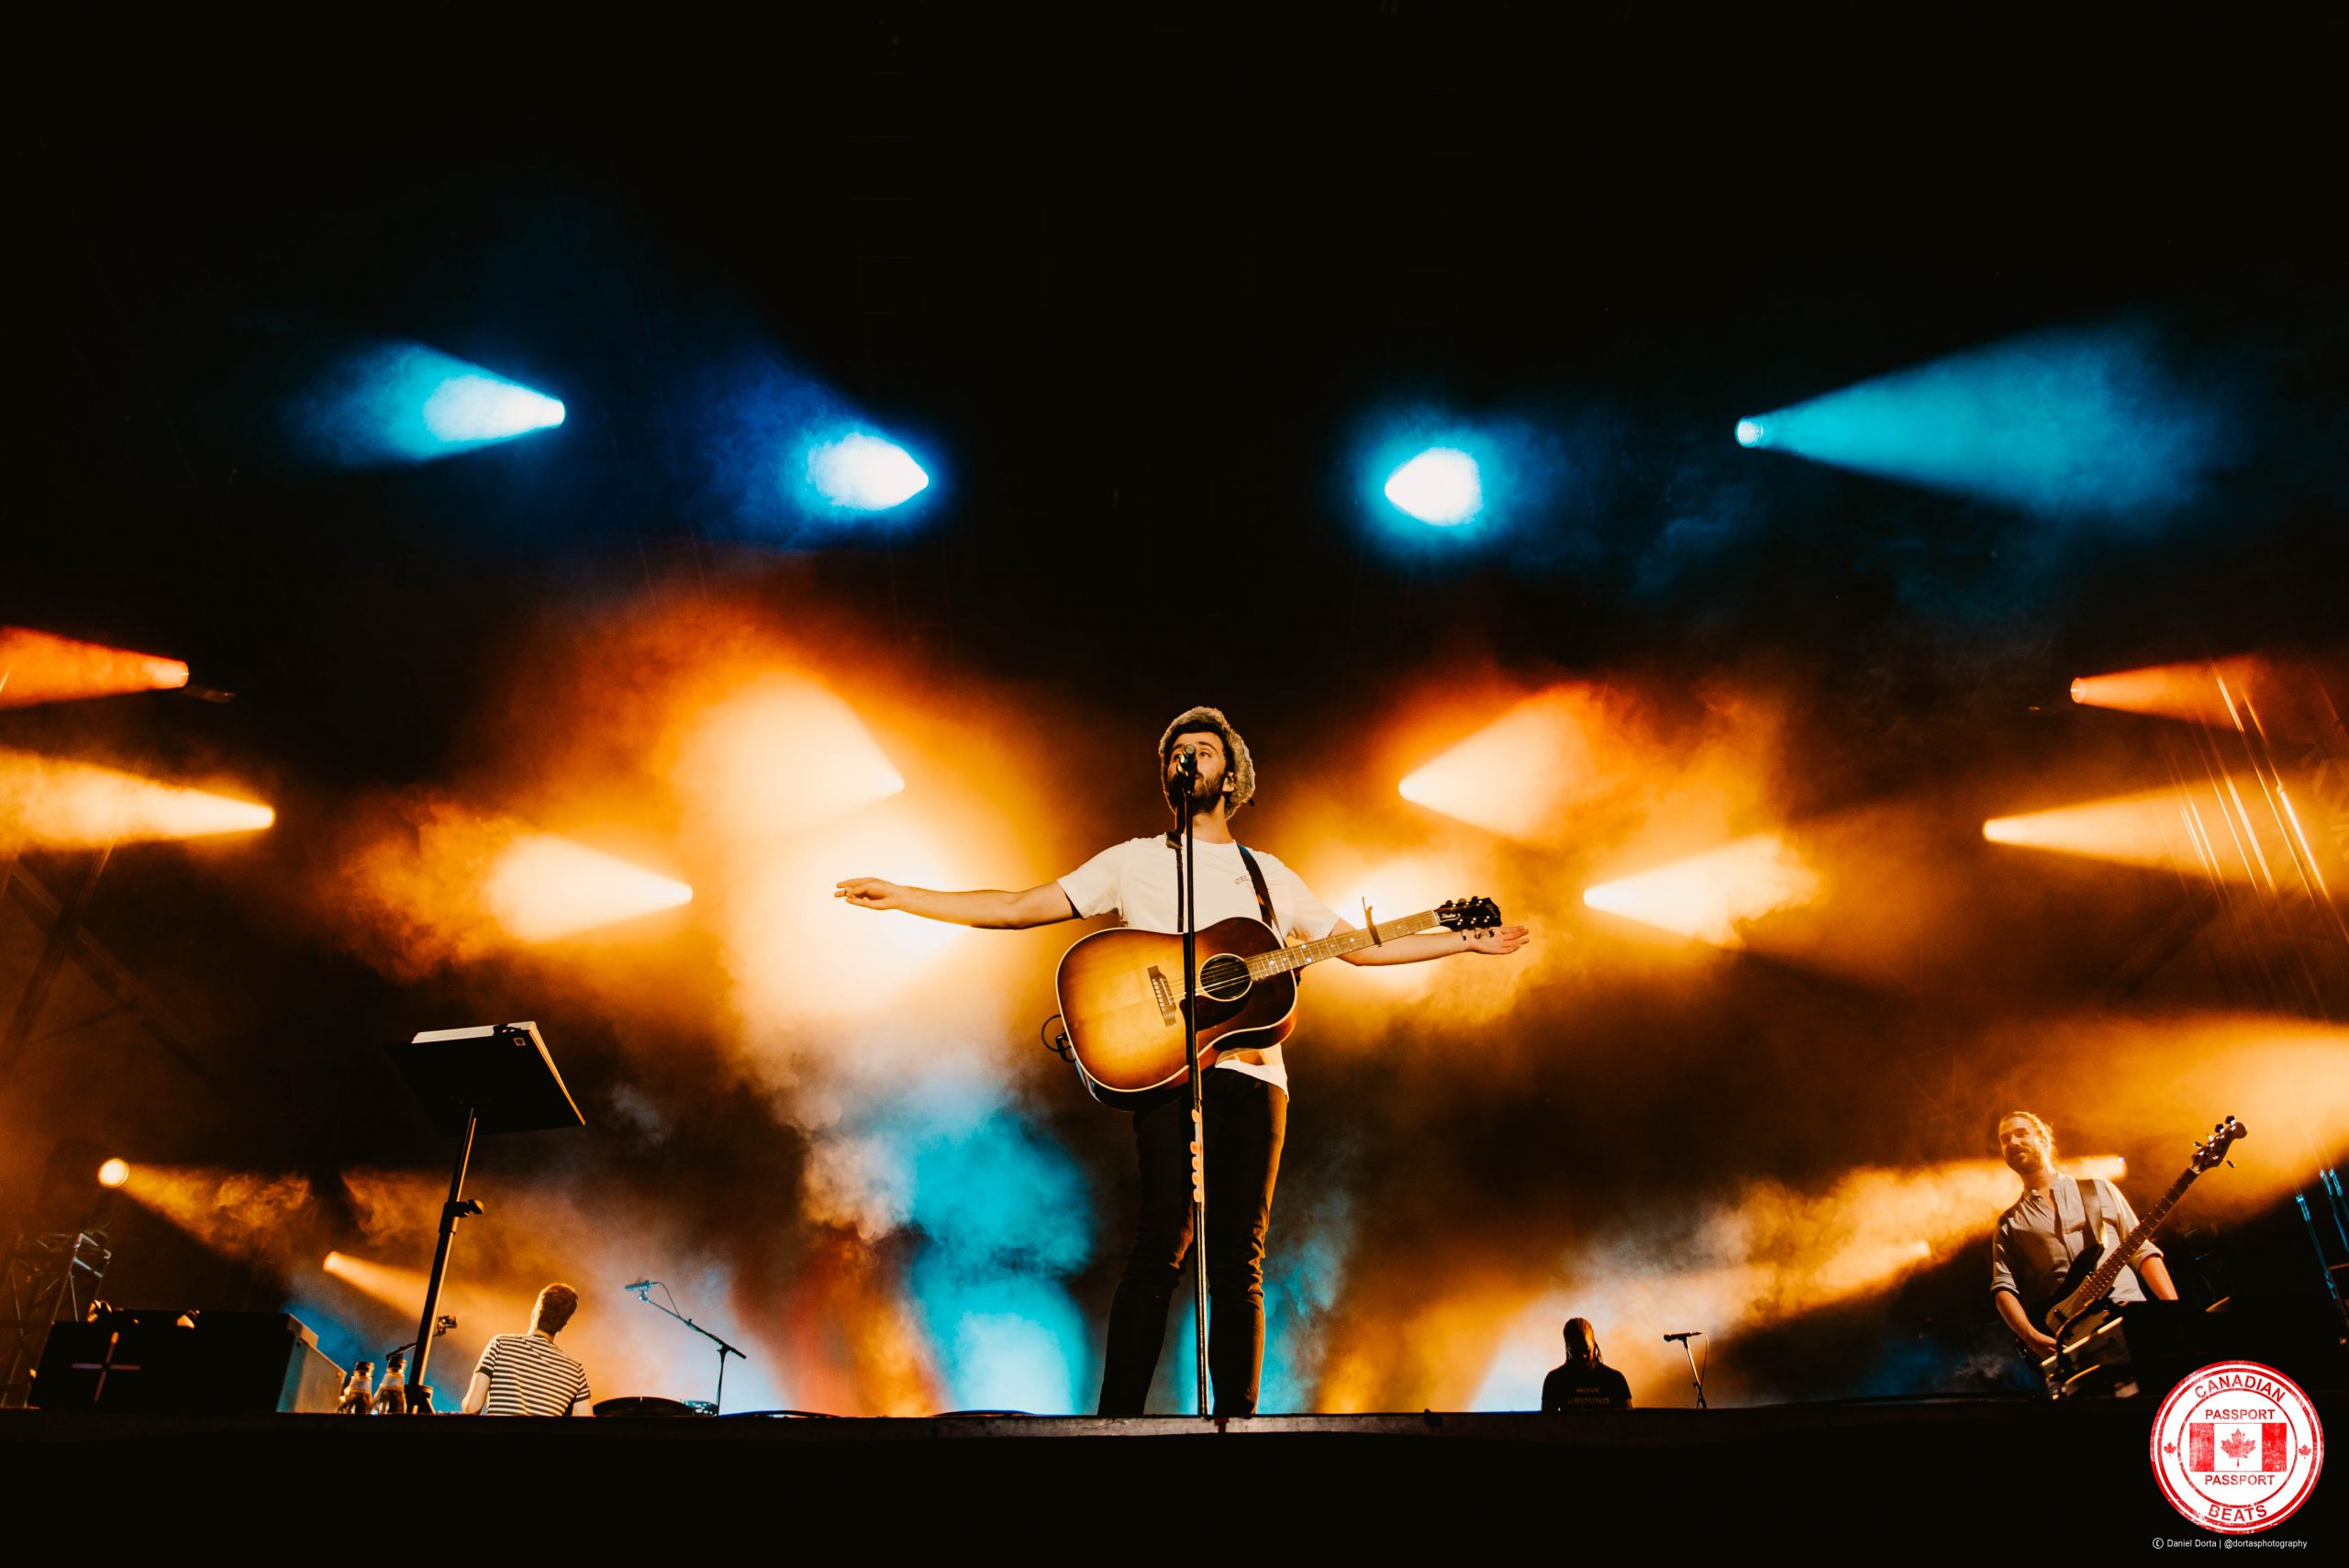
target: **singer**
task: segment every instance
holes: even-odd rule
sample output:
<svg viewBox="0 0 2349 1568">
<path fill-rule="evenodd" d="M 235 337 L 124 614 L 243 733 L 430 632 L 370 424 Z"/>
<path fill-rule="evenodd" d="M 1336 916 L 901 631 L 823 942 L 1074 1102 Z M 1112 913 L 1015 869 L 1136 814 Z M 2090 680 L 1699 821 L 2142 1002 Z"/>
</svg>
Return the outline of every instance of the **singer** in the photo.
<svg viewBox="0 0 2349 1568">
<path fill-rule="evenodd" d="M 1204 1076 L 1208 1234 L 1205 1242 L 1213 1323 L 1208 1359 L 1216 1416 L 1245 1416 L 1255 1412 L 1264 1344 L 1263 1268 L 1270 1210 L 1286 1130 L 1288 1082 L 1280 1045 L 1220 1053 Z M 1345 925 L 1276 857 L 1238 846 L 1229 821 L 1256 793 L 1257 773 L 1248 746 L 1219 708 L 1197 706 L 1178 716 L 1158 742 L 1159 773 L 1170 812 L 1189 796 L 1193 808 L 1199 928 L 1233 917 L 1263 917 L 1289 941 L 1319 940 Z M 1169 1304 L 1192 1244 L 1187 1084 L 1171 1085 L 1131 1113 L 1140 1178 L 1134 1242 L 1112 1302 L 1098 1409 L 1103 1415 L 1141 1415 L 1162 1352 Z M 977 928 L 1017 929 L 1115 913 L 1125 926 L 1157 932 L 1179 932 L 1180 839 L 1173 833 L 1114 844 L 1060 879 L 1021 891 L 931 891 L 864 877 L 838 883 L 835 894 L 861 908 L 893 909 Z M 1373 965 L 1419 962 L 1468 953 L 1512 954 L 1531 939 L 1527 927 L 1514 926 L 1475 932 L 1422 932 L 1342 955 L 1347 963 Z"/>
</svg>

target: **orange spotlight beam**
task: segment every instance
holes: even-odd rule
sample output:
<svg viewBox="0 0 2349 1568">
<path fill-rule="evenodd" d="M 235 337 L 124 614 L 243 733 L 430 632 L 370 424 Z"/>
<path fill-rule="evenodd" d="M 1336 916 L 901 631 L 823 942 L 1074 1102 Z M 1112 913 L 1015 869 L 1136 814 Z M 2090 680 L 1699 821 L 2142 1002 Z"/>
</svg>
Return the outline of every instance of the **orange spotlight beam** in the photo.
<svg viewBox="0 0 2349 1568">
<path fill-rule="evenodd" d="M 692 901 L 691 887 L 566 839 L 536 833 L 521 838 L 499 856 L 484 890 L 484 903 L 502 926 L 524 941 L 551 940 Z"/>
<path fill-rule="evenodd" d="M 2231 722 L 2227 687 L 2239 693 L 2259 671 L 2261 662 L 2249 655 L 2221 661 L 2170 664 L 2079 677 L 2071 684 L 2071 698 L 2077 705 L 2182 719 L 2213 726 Z"/>
<path fill-rule="evenodd" d="M 232 1256 L 271 1256 L 282 1251 L 294 1229 L 314 1210 L 315 1197 L 307 1179 L 298 1174 L 274 1175 L 216 1167 L 173 1166 L 109 1161 L 123 1167 L 118 1185 L 127 1196 L 211 1248 Z"/>
<path fill-rule="evenodd" d="M 707 810 L 722 821 L 765 824 L 773 832 L 798 832 L 826 823 L 903 791 L 905 781 L 847 702 L 805 676 L 781 673 L 758 681 L 698 717 L 681 739 L 674 775 Z"/>
<path fill-rule="evenodd" d="M 95 847 L 117 842 L 184 839 L 258 830 L 273 825 L 275 812 L 267 806 L 142 778 L 101 766 L 0 751 L 0 840 L 12 834 L 19 842 L 55 847 Z"/>
<path fill-rule="evenodd" d="M 186 685 L 189 668 L 180 661 L 71 639 L 23 628 L 0 627 L 0 707 L 13 707 L 157 689 L 173 689 Z"/>
<path fill-rule="evenodd" d="M 1408 774 L 1397 786 L 1402 798 L 1494 832 L 1519 839 L 1538 839 L 1555 825 L 1566 807 L 1593 789 L 1598 772 L 1586 725 L 1589 706 L 1580 692 L 1562 687 L 1524 700 L 1474 734 Z"/>
<path fill-rule="evenodd" d="M 2226 882 L 2273 881 L 2275 865 L 2291 863 L 2280 817 L 2245 809 L 2246 799 L 2258 799 L 2256 781 L 2242 785 L 2229 779 L 2223 786 L 2170 787 L 1987 821 L 1981 830 L 1987 841 L 2208 876 Z"/>
<path fill-rule="evenodd" d="M 1726 948 L 1743 947 L 1742 926 L 1774 911 L 1809 903 L 1820 894 L 1819 875 L 1776 835 L 1756 835 L 1688 859 L 1587 889 L 1583 899 L 1587 906 Z"/>
<path fill-rule="evenodd" d="M 337 1251 L 328 1252 L 321 1264 L 324 1272 L 385 1306 L 405 1310 L 414 1309 L 422 1300 L 429 1282 L 424 1273 L 357 1257 Z"/>
</svg>

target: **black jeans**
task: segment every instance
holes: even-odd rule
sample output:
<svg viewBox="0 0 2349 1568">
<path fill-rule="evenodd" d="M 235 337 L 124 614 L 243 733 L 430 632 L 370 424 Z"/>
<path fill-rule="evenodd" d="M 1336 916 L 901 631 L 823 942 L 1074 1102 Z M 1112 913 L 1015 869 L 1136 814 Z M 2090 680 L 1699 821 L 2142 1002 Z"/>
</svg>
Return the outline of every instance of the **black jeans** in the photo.
<svg viewBox="0 0 2349 1568">
<path fill-rule="evenodd" d="M 1215 1415 L 1243 1416 L 1255 1412 L 1264 1341 L 1262 1269 L 1264 1242 L 1286 1128 L 1286 1091 L 1244 1073 L 1209 1069 L 1203 1084 L 1207 1153 L 1207 1264 L 1212 1311 L 1209 1363 Z M 1188 1087 L 1179 1085 L 1132 1115 L 1141 1183 L 1136 1240 L 1112 1302 L 1098 1412 L 1104 1415 L 1141 1415 L 1161 1355 L 1171 1296 L 1183 1273 L 1191 1242 Z"/>
</svg>

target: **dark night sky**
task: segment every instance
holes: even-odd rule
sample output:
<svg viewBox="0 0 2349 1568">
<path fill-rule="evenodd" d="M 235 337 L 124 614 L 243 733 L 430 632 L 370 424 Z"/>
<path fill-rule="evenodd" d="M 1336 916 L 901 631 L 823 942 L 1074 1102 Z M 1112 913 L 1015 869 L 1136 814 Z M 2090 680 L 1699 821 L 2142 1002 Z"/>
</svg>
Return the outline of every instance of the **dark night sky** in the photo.
<svg viewBox="0 0 2349 1568">
<path fill-rule="evenodd" d="M 128 852 L 108 872 L 94 928 L 184 1012 L 236 1087 L 216 1106 L 175 1079 L 98 1118 L 209 1164 L 432 1163 L 433 1145 L 386 1100 L 377 1042 L 566 979 L 519 964 L 404 982 L 370 970 L 288 890 L 317 877 L 351 802 L 494 776 L 503 726 L 545 720 L 514 679 L 642 601 L 682 596 L 751 610 L 978 714 L 1028 705 L 1065 782 L 1123 765 L 1166 714 L 1213 693 L 1279 771 L 1386 823 L 1382 728 L 1444 684 L 1619 683 L 1688 726 L 1709 683 L 1742 681 L 1782 712 L 1790 766 L 1768 793 L 1789 819 L 1908 802 L 1941 832 L 2059 770 L 2123 772 L 2146 757 L 2110 726 L 2035 716 L 2076 673 L 2254 647 L 2331 650 L 2338 642 L 2349 324 L 2336 246 L 2339 23 L 2311 10 L 2217 36 L 2149 39 L 2120 11 L 2054 34 L 1792 36 L 1757 21 L 1709 40 L 1698 13 L 1619 6 L 1575 19 L 1354 5 L 1263 23 L 1248 8 L 1165 7 L 1089 32 L 933 6 L 847 8 L 764 39 L 682 39 L 594 69 L 542 62 L 521 91 L 477 95 L 485 63 L 413 83 L 157 94 L 20 139 L 17 443 L 1 500 L 0 621 L 182 655 L 228 706 L 164 696 L 0 715 L 0 743 L 248 781 L 284 817 L 261 847 Z M 1577 1004 L 1549 991 L 1507 1029 L 1575 1047 L 1510 1066 L 1491 1098 L 1395 1098 L 1373 1073 L 1324 1077 L 1283 1201 L 1351 1192 L 1363 1278 L 1582 1234 L 1591 1213 L 1688 1206 L 1732 1180 L 1976 1154 L 1970 1101 L 1922 1131 L 1884 1042 L 1948 1047 L 1980 1024 L 2084 1003 L 2168 907 L 2163 891 L 2067 868 L 2021 889 L 1972 863 L 1980 919 L 1901 991 L 1750 957 L 1679 996 L 1619 976 Z M 2019 332 L 2120 319 L 2153 324 L 2195 383 L 2254 432 L 2203 503 L 2154 528 L 2074 527 L 1732 446 L 1736 417 Z M 286 390 L 340 344 L 372 335 L 423 340 L 566 398 L 561 431 L 430 465 L 353 474 L 303 467 L 268 423 Z M 738 506 L 724 462 L 746 386 L 770 366 L 821 381 L 938 455 L 939 490 L 903 532 L 824 536 Z M 1438 549 L 1366 532 L 1351 462 L 1376 411 L 1416 403 L 1524 422 L 1563 455 L 1547 496 L 1483 547 Z M 1918 1322 L 1972 1309 L 1971 1254 L 1873 1309 L 1880 1357 L 1782 1332 L 1744 1373 L 1753 1396 L 1876 1387 Z M 709 1157 L 664 1173 L 688 1208 L 743 1180 L 795 1181 L 796 1146 L 760 1118 L 648 1073 L 654 1099 L 703 1118 Z M 630 1027 L 545 998 L 589 1098 L 623 1074 Z M 1038 1113 L 1118 1202 L 1121 1133 L 1060 1085 Z M 1149 807 L 1141 778 L 1056 797 L 1072 849 Z M 193 1252 L 140 1278 L 158 1293 L 218 1290 Z M 19 1123 L 0 1196 L 18 1201 L 44 1140 Z M 1408 1021 L 1379 1041 L 1442 1081 Z M 1431 1150 L 1408 1188 L 1383 1173 L 1400 1150 Z M 2016 1084 L 2014 1052 L 1978 1064 L 1985 1084 Z M 1269 795 L 1255 833 L 1301 830 Z M 1099 1261 L 1074 1288 L 1106 1303 Z"/>
</svg>

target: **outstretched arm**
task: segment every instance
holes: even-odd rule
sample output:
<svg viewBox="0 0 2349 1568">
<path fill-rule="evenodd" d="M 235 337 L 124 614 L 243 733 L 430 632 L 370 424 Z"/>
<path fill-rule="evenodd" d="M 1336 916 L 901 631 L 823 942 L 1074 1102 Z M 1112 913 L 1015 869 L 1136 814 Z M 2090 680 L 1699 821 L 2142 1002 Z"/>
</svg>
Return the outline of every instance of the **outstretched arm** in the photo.
<svg viewBox="0 0 2349 1568">
<path fill-rule="evenodd" d="M 1343 954 L 1344 962 L 1369 966 L 1422 962 L 1469 953 L 1500 956 L 1515 952 L 1531 940 L 1530 926 L 1519 925 L 1462 932 L 1444 930 L 1415 934 Z M 1339 929 L 1355 929 L 1341 920 Z"/>
<path fill-rule="evenodd" d="M 902 910 L 927 918 L 983 929 L 1022 929 L 1075 918 L 1075 911 L 1057 881 L 1018 892 L 995 890 L 941 891 L 904 885 L 874 878 L 852 878 L 837 883 L 835 895 L 857 907 Z"/>
</svg>

